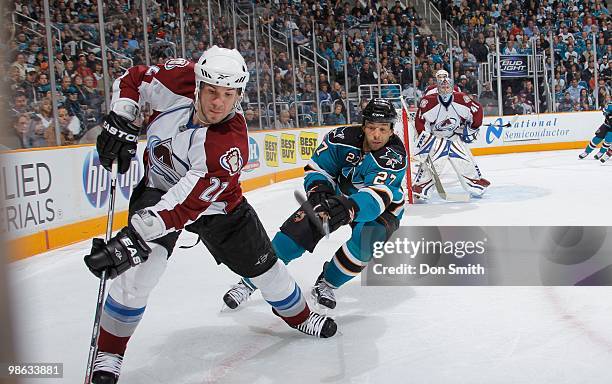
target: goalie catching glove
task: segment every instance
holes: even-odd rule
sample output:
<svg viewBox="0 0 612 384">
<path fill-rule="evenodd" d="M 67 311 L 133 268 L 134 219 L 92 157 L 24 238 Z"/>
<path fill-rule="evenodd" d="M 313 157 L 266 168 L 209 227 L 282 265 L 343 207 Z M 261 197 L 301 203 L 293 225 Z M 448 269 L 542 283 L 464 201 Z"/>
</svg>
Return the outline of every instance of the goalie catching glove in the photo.
<svg viewBox="0 0 612 384">
<path fill-rule="evenodd" d="M 319 204 L 314 207 L 314 211 L 318 214 L 321 219 L 327 218 L 330 234 L 343 225 L 351 223 L 354 219 L 359 209 L 358 205 L 353 200 L 341 195 L 337 195 L 324 200 Z"/>
<path fill-rule="evenodd" d="M 472 128 L 470 124 L 465 124 L 463 127 L 462 131 L 459 135 L 461 139 L 464 143 L 469 143 L 467 144 L 474 142 L 477 138 L 479 130 L 479 126 L 478 128 Z"/>
<path fill-rule="evenodd" d="M 104 270 L 108 271 L 107 278 L 112 279 L 129 269 L 147 260 L 151 250 L 144 240 L 135 230 L 128 226 L 122 229 L 112 238 L 106 243 L 102 238 L 94 238 L 92 242 L 92 246 L 90 254 L 85 256 L 84 261 L 87 266 L 93 274 L 99 277 Z"/>
<path fill-rule="evenodd" d="M 97 139 L 96 145 L 101 165 L 105 168 L 110 171 L 113 160 L 118 160 L 118 172 L 123 174 L 129 169 L 131 160 L 136 153 L 138 137 L 140 129 L 125 118 L 112 111 L 106 117 L 103 124 L 103 129 Z"/>
</svg>

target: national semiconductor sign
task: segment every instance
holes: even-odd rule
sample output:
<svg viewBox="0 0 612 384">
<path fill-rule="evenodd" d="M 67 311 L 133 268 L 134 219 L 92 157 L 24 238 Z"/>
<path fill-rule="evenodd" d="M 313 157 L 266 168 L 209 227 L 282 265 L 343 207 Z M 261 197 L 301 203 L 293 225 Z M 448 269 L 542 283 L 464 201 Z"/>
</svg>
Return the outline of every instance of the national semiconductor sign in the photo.
<svg viewBox="0 0 612 384">
<path fill-rule="evenodd" d="M 501 142 L 521 142 L 544 141 L 552 142 L 557 141 L 562 141 L 570 135 L 570 129 L 560 126 L 558 117 L 543 117 L 541 114 L 539 119 L 534 114 L 534 118 L 525 117 L 519 119 L 510 126 L 505 126 L 510 120 L 506 118 L 498 118 L 490 123 L 486 128 L 485 133 L 485 139 L 487 144 L 493 144 Z"/>
</svg>

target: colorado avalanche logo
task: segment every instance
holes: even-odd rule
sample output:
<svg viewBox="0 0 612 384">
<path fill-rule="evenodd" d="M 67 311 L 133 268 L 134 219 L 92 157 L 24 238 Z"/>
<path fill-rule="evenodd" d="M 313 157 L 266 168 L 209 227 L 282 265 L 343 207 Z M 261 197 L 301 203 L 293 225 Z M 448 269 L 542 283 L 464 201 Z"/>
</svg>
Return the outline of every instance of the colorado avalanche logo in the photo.
<svg viewBox="0 0 612 384">
<path fill-rule="evenodd" d="M 452 117 L 449 117 L 438 123 L 435 125 L 434 130 L 439 131 L 453 131 L 457 128 L 458 124 L 458 122 L 456 118 Z"/>
<path fill-rule="evenodd" d="M 173 184 L 177 183 L 182 176 L 176 168 L 173 161 L 173 156 L 172 139 L 168 138 L 163 140 L 157 136 L 153 135 L 148 140 L 147 146 L 149 153 L 150 165 L 149 165 L 151 172 L 155 173 L 161 176 L 169 183 Z"/>
<path fill-rule="evenodd" d="M 242 169 L 244 163 L 239 149 L 237 147 L 233 147 L 227 151 L 224 155 L 220 157 L 220 162 L 221 166 L 229 172 L 231 177 L 236 174 Z"/>
</svg>

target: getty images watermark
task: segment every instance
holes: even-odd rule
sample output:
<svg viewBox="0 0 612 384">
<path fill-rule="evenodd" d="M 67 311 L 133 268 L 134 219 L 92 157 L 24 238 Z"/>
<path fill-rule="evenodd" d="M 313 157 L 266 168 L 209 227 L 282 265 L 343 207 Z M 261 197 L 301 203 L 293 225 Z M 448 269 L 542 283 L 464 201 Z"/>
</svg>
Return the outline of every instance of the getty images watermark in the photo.
<svg viewBox="0 0 612 384">
<path fill-rule="evenodd" d="M 459 259 L 463 258 L 467 255 L 485 255 L 487 239 L 476 241 L 449 241 L 427 240 L 423 237 L 418 240 L 410 240 L 406 238 L 396 238 L 392 241 L 375 241 L 373 244 L 373 258 L 380 259 L 387 255 L 400 255 L 413 261 L 419 255 L 430 255 L 434 256 L 443 255 L 453 256 Z M 392 266 L 387 266 L 381 263 L 375 263 L 372 269 L 375 274 L 404 275 L 439 275 L 454 274 L 465 275 L 476 274 L 481 275 L 485 274 L 485 268 L 481 263 L 461 265 L 455 263 L 451 263 L 447 265 L 431 265 L 426 262 L 421 262 L 417 265 L 408 263 Z"/>
<path fill-rule="evenodd" d="M 371 255 L 371 259 L 363 272 L 362 285 L 586 285 L 612 285 L 612 227 L 463 227 L 400 227 L 388 241 L 381 241 L 379 233 L 364 230 L 362 234 L 362 249 Z"/>
</svg>

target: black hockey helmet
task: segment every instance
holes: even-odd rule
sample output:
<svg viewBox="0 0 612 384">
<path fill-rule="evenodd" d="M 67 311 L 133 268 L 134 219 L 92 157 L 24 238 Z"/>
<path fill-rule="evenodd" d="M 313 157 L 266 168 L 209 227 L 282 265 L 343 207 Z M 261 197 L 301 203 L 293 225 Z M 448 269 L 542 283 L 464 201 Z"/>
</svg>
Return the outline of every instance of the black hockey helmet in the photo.
<svg viewBox="0 0 612 384">
<path fill-rule="evenodd" d="M 390 123 L 394 124 L 397 118 L 397 113 L 394 106 L 389 100 L 380 98 L 372 98 L 369 102 L 365 108 L 362 113 L 363 119 L 363 125 L 366 121 L 373 122 Z"/>
</svg>

